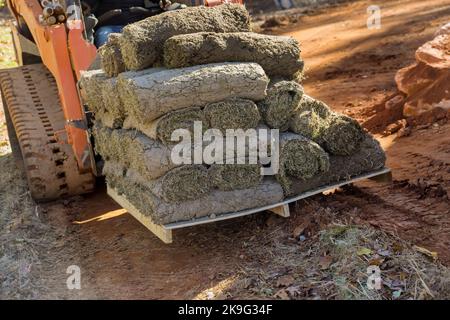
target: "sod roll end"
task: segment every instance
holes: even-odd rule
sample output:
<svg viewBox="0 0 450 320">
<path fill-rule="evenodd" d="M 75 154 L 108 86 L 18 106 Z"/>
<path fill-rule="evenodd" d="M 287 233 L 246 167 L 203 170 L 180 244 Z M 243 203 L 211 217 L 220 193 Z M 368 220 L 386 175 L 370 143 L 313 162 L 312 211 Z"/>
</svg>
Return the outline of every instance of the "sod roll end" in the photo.
<svg viewBox="0 0 450 320">
<path fill-rule="evenodd" d="M 88 71 L 82 71 L 81 78 L 79 83 L 82 97 L 88 105 L 89 110 L 96 112 L 104 110 L 105 106 L 103 99 L 102 93 L 104 82 L 109 79 L 105 72 L 102 70 L 92 70 Z"/>
<path fill-rule="evenodd" d="M 141 70 L 163 62 L 163 47 L 166 40 L 173 36 L 180 34 L 186 34 L 198 32 L 250 32 L 250 18 L 248 13 L 243 5 L 233 4 L 224 4 L 216 7 L 204 7 L 202 6 L 167 12 L 160 14 L 126 26 L 123 31 L 123 35 L 120 40 L 120 47 L 125 65 L 128 70 Z"/>
<path fill-rule="evenodd" d="M 323 137 L 325 149 L 332 154 L 337 155 L 350 155 L 354 153 L 358 150 L 365 135 L 364 131 L 358 122 L 354 118 L 339 114 L 332 115 L 327 128 L 324 132 Z"/>
<path fill-rule="evenodd" d="M 320 172 L 325 172 L 329 170 L 329 156 L 318 144 L 302 136 L 291 133 L 283 133 L 280 137 L 280 143 L 279 160 L 280 164 L 279 171 L 277 178 L 287 193 L 289 193 L 292 178 L 303 180 L 307 180 L 313 177 Z"/>
<path fill-rule="evenodd" d="M 303 88 L 297 83 L 293 81 L 277 81 L 269 85 L 266 98 L 257 103 L 265 123 L 271 128 L 278 129 L 281 131 L 286 131 L 289 127 L 289 122 L 303 95 Z"/>
<path fill-rule="evenodd" d="M 256 128 L 261 118 L 259 111 L 256 105 L 253 101 L 246 99 L 234 98 L 205 105 L 204 111 L 205 117 L 211 128 L 218 129 L 225 133 L 226 129 L 240 129 L 245 130 L 253 128 Z"/>
<path fill-rule="evenodd" d="M 126 69 L 124 64 L 122 55 L 120 49 L 119 42 L 122 35 L 118 33 L 113 33 L 109 35 L 108 40 L 106 44 L 99 48 L 98 52 L 100 56 L 101 60 L 101 64 L 102 68 L 106 74 L 110 77 L 115 77 L 120 73 L 125 71 Z"/>
</svg>

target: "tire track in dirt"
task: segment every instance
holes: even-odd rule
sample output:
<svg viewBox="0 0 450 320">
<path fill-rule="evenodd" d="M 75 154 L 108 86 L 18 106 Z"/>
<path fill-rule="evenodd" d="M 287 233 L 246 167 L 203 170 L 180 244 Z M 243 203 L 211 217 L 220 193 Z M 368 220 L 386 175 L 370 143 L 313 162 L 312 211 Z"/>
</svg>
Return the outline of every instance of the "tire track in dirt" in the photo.
<svg viewBox="0 0 450 320">
<path fill-rule="evenodd" d="M 363 123 L 377 124 L 369 127 L 379 133 L 381 127 L 387 125 L 401 117 L 401 110 L 392 110 L 392 114 L 382 113 L 387 97 L 396 93 L 394 77 L 398 69 L 413 62 L 416 48 L 431 39 L 437 28 L 447 22 L 450 8 L 450 1 L 431 0 L 426 2 L 406 0 L 394 0 L 381 6 L 382 20 L 382 29 L 369 31 L 365 26 L 365 9 L 373 3 L 369 1 L 358 1 L 328 10 L 326 15 L 301 17 L 297 24 L 281 28 L 277 32 L 295 37 L 302 45 L 302 54 L 306 63 L 306 73 L 305 88 L 306 92 L 328 103 L 334 109 L 349 114 Z M 346 206 L 346 211 L 351 211 L 352 206 L 358 208 L 358 222 L 374 225 L 438 252 L 443 262 L 450 265 L 450 202 L 450 124 L 440 125 L 436 123 L 415 131 L 408 137 L 398 138 L 394 136 L 378 137 L 387 153 L 387 165 L 393 170 L 394 184 L 383 186 L 368 182 L 358 183 L 358 188 L 351 188 L 323 201 L 327 203 L 337 200 Z"/>
<path fill-rule="evenodd" d="M 448 249 L 450 246 L 450 203 L 447 199 L 431 198 L 419 199 L 420 194 L 414 191 L 403 189 L 393 186 L 367 186 L 358 188 L 348 188 L 341 194 L 335 195 L 335 199 L 343 203 L 350 208 L 355 207 L 359 209 L 358 214 L 354 217 L 348 217 L 353 219 L 356 224 L 369 224 L 407 240 L 415 244 L 437 252 L 442 262 L 448 265 L 450 262 L 450 256 Z"/>
<path fill-rule="evenodd" d="M 436 129 L 420 130 L 414 130 L 410 137 L 398 138 L 389 137 L 380 139 L 385 146 L 388 158 L 388 166 L 392 169 L 394 180 L 392 185 L 379 185 L 372 182 L 363 182 L 358 184 L 359 188 L 347 188 L 345 193 L 337 196 L 339 200 L 351 206 L 356 206 L 361 209 L 358 222 L 368 223 L 395 234 L 416 244 L 438 252 L 443 263 L 450 264 L 450 202 L 450 123 Z"/>
</svg>

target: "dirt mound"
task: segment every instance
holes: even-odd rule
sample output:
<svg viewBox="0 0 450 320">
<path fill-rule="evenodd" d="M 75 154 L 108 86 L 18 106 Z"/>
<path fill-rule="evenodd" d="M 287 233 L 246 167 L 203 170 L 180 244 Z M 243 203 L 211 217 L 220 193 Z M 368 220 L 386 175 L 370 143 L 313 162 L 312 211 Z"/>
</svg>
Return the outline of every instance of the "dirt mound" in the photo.
<svg viewBox="0 0 450 320">
<path fill-rule="evenodd" d="M 447 110 L 450 109 L 450 91 L 448 90 L 450 81 L 450 33 L 440 35 L 426 43 L 417 50 L 415 56 L 417 61 L 412 65 L 399 70 L 395 78 L 399 90 L 407 95 L 403 110 L 404 116 L 416 116 L 437 107 Z"/>
<path fill-rule="evenodd" d="M 450 81 L 450 24 L 446 24 L 435 33 L 435 38 L 418 48 L 415 53 L 415 62 L 411 65 L 399 70 L 395 76 L 396 85 L 399 90 L 372 107 L 364 116 L 376 114 L 364 123 L 364 127 L 373 133 L 382 133 L 386 136 L 398 132 L 399 136 L 409 135 L 411 130 L 408 126 L 418 127 L 420 129 L 426 128 L 432 124 L 444 125 L 450 118 L 450 91 L 448 90 Z"/>
<path fill-rule="evenodd" d="M 439 125 L 443 125 L 450 120 L 450 109 L 446 110 L 439 107 L 437 107 L 413 117 L 408 117 L 408 124 L 411 125 L 416 126 L 420 128 L 424 128 L 428 127 L 432 124 L 436 123 Z"/>
</svg>

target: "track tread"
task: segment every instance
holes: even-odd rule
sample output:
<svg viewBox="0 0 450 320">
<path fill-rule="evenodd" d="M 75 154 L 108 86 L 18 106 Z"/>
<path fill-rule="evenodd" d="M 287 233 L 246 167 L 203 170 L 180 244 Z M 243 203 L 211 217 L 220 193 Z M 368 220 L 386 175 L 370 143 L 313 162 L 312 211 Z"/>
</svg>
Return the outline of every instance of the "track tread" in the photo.
<svg viewBox="0 0 450 320">
<path fill-rule="evenodd" d="M 67 196 L 82 194 L 92 191 L 94 187 L 94 176 L 90 173 L 79 173 L 77 165 L 71 146 L 56 139 L 55 132 L 65 132 L 65 119 L 60 103 L 56 84 L 53 77 L 43 64 L 36 64 L 0 71 L 0 86 L 7 109 L 17 137 L 30 190 L 34 199 L 40 201 L 52 200 Z"/>
</svg>

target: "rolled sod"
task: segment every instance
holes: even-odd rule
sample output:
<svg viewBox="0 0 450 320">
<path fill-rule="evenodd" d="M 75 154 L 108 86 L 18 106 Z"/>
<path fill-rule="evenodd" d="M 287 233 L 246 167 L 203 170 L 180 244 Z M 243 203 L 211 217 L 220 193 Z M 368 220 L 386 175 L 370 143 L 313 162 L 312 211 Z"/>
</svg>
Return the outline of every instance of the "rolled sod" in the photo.
<svg viewBox="0 0 450 320">
<path fill-rule="evenodd" d="M 202 165 L 196 165 L 190 166 L 187 165 L 179 167 L 173 169 L 164 175 L 161 179 L 161 193 L 163 199 L 169 202 L 178 202 L 188 200 L 192 200 L 200 198 L 211 190 L 210 180 L 208 174 L 208 170 Z"/>
<path fill-rule="evenodd" d="M 102 68 L 106 74 L 110 77 L 115 77 L 120 73 L 126 71 L 119 45 L 119 40 L 122 35 L 118 33 L 112 33 L 108 36 L 108 40 L 106 44 L 99 48 L 98 52 L 100 56 Z"/>
<path fill-rule="evenodd" d="M 119 95 L 117 84 L 117 78 L 111 78 L 103 80 L 103 82 L 101 94 L 103 98 L 103 101 L 105 109 L 114 119 L 122 120 L 122 123 L 126 115 L 125 110 Z"/>
<path fill-rule="evenodd" d="M 304 136 L 314 141 L 324 148 L 328 152 L 334 155 L 350 155 L 358 150 L 360 144 L 363 139 L 365 134 L 363 129 L 358 122 L 350 117 L 331 111 L 329 107 L 324 103 L 308 96 L 305 93 L 299 105 L 294 112 L 290 120 L 289 129 L 293 132 Z"/>
<path fill-rule="evenodd" d="M 79 83 L 81 91 L 81 95 L 83 99 L 87 104 L 90 111 L 97 112 L 105 109 L 105 106 L 102 93 L 104 82 L 108 80 L 108 77 L 104 71 L 100 70 L 92 70 L 88 71 L 82 71 L 81 78 Z"/>
<path fill-rule="evenodd" d="M 124 103 L 123 97 L 125 97 L 129 94 L 128 90 L 133 80 L 131 79 L 146 76 L 167 70 L 164 68 L 151 68 L 147 69 L 138 71 L 128 71 L 121 73 L 116 77 L 117 81 L 117 89 L 122 105 L 127 106 L 124 109 L 125 114 L 128 118 L 129 114 L 129 106 Z"/>
<path fill-rule="evenodd" d="M 105 126 L 109 128 L 116 129 L 120 129 L 123 127 L 124 123 L 124 119 L 121 117 L 117 117 L 104 110 L 102 110 L 95 113 L 95 119 L 100 122 Z"/>
<path fill-rule="evenodd" d="M 170 112 L 157 119 L 146 124 L 142 124 L 142 122 L 130 117 L 125 121 L 125 128 L 136 128 L 144 133 L 151 138 L 156 139 L 166 144 L 175 143 L 171 139 L 172 133 L 177 129 L 185 129 L 193 133 L 194 122 L 201 122 L 203 132 L 210 128 L 220 129 L 223 133 L 227 129 L 241 129 L 246 130 L 250 128 L 254 128 L 258 125 L 260 118 L 259 112 L 255 103 L 251 100 L 236 98 L 206 105 L 204 109 L 197 107 L 186 108 Z"/>
<path fill-rule="evenodd" d="M 159 142 L 154 140 L 135 130 L 129 130 L 121 129 L 113 130 L 96 121 L 92 131 L 95 142 L 95 149 L 98 154 L 102 156 L 105 161 L 114 161 L 138 171 L 142 176 L 149 180 L 153 180 L 162 176 L 172 169 L 181 165 L 179 164 L 174 164 L 171 157 L 171 148 Z"/>
<path fill-rule="evenodd" d="M 186 221 L 196 218 L 204 217 L 208 216 L 213 217 L 220 214 L 237 212 L 243 210 L 261 207 L 280 202 L 282 201 L 284 196 L 282 188 L 274 179 L 268 178 L 264 179 L 259 185 L 253 188 L 237 190 L 227 191 L 214 190 L 204 196 L 200 199 L 187 201 L 176 203 L 169 203 L 154 195 L 148 188 L 120 176 L 108 175 L 106 178 L 108 184 L 124 196 L 141 212 L 151 218 L 154 223 L 159 224 L 166 224 L 175 222 Z"/>
<path fill-rule="evenodd" d="M 207 168 L 201 165 L 187 165 L 175 168 L 169 171 L 161 177 L 155 180 L 146 180 L 140 173 L 121 164 L 117 162 L 111 162 L 107 161 L 104 166 L 103 170 L 103 174 L 107 176 L 113 175 L 127 180 L 136 184 L 140 184 L 144 186 L 156 196 L 169 203 L 175 203 L 190 200 L 200 199 L 211 190 L 211 185 Z"/>
<path fill-rule="evenodd" d="M 205 117 L 209 124 L 210 128 L 218 129 L 225 133 L 226 129 L 241 129 L 246 130 L 252 128 L 256 128 L 261 118 L 258 108 L 253 101 L 246 99 L 234 98 L 218 102 L 207 104 L 204 109 Z"/>
<path fill-rule="evenodd" d="M 178 141 L 172 141 L 172 133 L 178 129 L 186 129 L 193 135 L 194 122 L 201 122 L 203 131 L 208 130 L 208 123 L 202 109 L 197 107 L 193 107 L 191 108 L 182 109 L 170 112 L 155 120 L 145 124 L 131 116 L 126 119 L 124 124 L 124 128 L 132 128 L 140 130 L 143 133 L 153 139 L 158 140 L 165 144 L 172 144 Z"/>
<path fill-rule="evenodd" d="M 235 4 L 225 4 L 214 7 L 194 7 L 181 10 L 166 12 L 126 26 L 123 31 L 123 35 L 120 40 L 120 47 L 125 65 L 128 70 L 139 70 L 150 67 L 163 61 L 163 49 L 165 41 L 173 36 L 181 34 L 187 34 L 199 32 L 250 32 L 250 18 L 248 13 L 244 6 Z"/>
<path fill-rule="evenodd" d="M 104 160 L 117 160 L 120 156 L 122 154 L 126 153 L 125 147 L 119 151 L 119 145 L 113 146 L 114 141 L 112 139 L 114 131 L 110 128 L 105 126 L 104 124 L 97 120 L 96 120 L 91 130 L 91 134 L 93 137 L 94 145 L 96 154 L 100 155 Z M 119 132 L 122 130 L 118 130 Z"/>
<path fill-rule="evenodd" d="M 290 179 L 291 186 L 287 195 L 292 196 L 332 183 L 337 183 L 352 178 L 361 174 L 381 169 L 385 166 L 386 156 L 378 141 L 368 134 L 366 134 L 358 151 L 350 156 L 342 156 L 330 155 L 330 169 L 326 172 L 320 173 L 307 180 Z"/>
<path fill-rule="evenodd" d="M 152 121 L 172 111 L 194 106 L 203 106 L 209 103 L 221 101 L 231 98 L 243 98 L 256 101 L 264 99 L 269 80 L 260 66 L 254 63 L 219 63 L 178 69 L 174 69 L 151 72 L 137 77 L 129 77 L 119 76 L 118 84 L 123 104 L 127 107 L 127 113 L 145 123 Z"/>
<path fill-rule="evenodd" d="M 118 86 L 120 90 L 121 86 L 126 86 L 126 83 L 131 79 L 148 75 L 155 73 L 160 72 L 167 70 L 166 68 L 160 68 L 162 67 L 158 68 L 152 68 L 136 71 L 127 71 L 122 73 L 117 76 L 117 81 L 121 83 L 123 84 Z"/>
<path fill-rule="evenodd" d="M 320 145 L 322 145 L 324 141 L 324 131 L 328 128 L 329 124 L 328 118 L 323 118 L 318 115 L 316 111 L 312 110 L 305 111 L 296 111 L 290 120 L 290 131 L 301 135 L 307 138 L 312 140 Z"/>
<path fill-rule="evenodd" d="M 261 65 L 269 77 L 291 79 L 295 78 L 296 75 L 302 71 L 304 63 L 300 58 L 300 50 L 298 42 L 291 37 L 266 35 L 248 32 L 226 33 L 201 32 L 196 33 L 177 35 L 168 39 L 164 45 L 164 63 L 167 68 L 175 68 L 186 67 L 195 65 L 222 62 L 255 62 Z"/>
<path fill-rule="evenodd" d="M 209 169 L 210 176 L 212 185 L 219 189 L 219 190 L 226 191 L 236 190 L 252 188 L 256 186 L 261 182 L 263 177 L 260 172 L 261 166 L 256 164 L 213 164 Z"/>
<path fill-rule="evenodd" d="M 335 113 L 330 116 L 329 125 L 324 131 L 323 138 L 323 145 L 326 150 L 332 154 L 337 155 L 350 155 L 356 152 L 359 148 L 361 143 L 364 138 L 365 134 L 364 130 L 356 120 L 350 117 L 340 114 Z"/>
<path fill-rule="evenodd" d="M 292 133 L 284 133 L 280 135 L 279 156 L 279 172 L 276 176 L 286 193 L 290 193 L 291 182 L 291 178 L 294 178 L 302 180 L 307 180 L 319 173 L 328 171 L 329 167 L 329 156 L 318 144 L 302 136 Z"/>
<path fill-rule="evenodd" d="M 297 83 L 293 81 L 278 81 L 271 84 L 268 89 L 266 98 L 258 103 L 258 106 L 264 121 L 270 128 L 277 129 L 281 131 L 285 131 L 289 129 L 289 123 L 303 95 L 303 88 Z"/>
<path fill-rule="evenodd" d="M 100 120 L 109 127 L 113 128 L 117 128 L 121 127 L 125 117 L 125 110 L 122 104 L 118 90 L 117 83 L 117 78 L 109 78 L 102 70 L 95 70 L 83 72 L 80 82 L 80 86 L 83 99 L 87 104 L 90 111 L 94 112 L 95 118 Z"/>
</svg>

